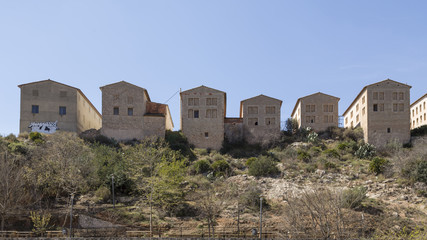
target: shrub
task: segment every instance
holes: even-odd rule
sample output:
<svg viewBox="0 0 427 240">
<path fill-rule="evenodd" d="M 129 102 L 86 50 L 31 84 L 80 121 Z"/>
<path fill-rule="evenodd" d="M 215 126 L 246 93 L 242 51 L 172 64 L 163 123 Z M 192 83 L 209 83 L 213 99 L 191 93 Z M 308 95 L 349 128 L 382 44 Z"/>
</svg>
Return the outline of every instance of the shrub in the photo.
<svg viewBox="0 0 427 240">
<path fill-rule="evenodd" d="M 311 153 L 315 156 L 318 156 L 320 152 L 321 153 L 322 152 L 322 148 L 317 146 L 314 146 L 310 148 L 309 151 Z"/>
<path fill-rule="evenodd" d="M 386 159 L 378 157 L 374 157 L 371 161 L 369 165 L 369 170 L 377 175 L 383 172 L 385 167 L 388 162 Z"/>
<path fill-rule="evenodd" d="M 278 174 L 280 172 L 276 165 L 276 162 L 270 157 L 262 156 L 258 158 L 256 158 L 250 162 L 248 173 L 253 176 L 258 177 L 265 176 L 269 176 Z"/>
<path fill-rule="evenodd" d="M 196 161 L 193 166 L 194 170 L 195 170 L 196 174 L 201 174 L 206 173 L 212 170 L 211 166 L 208 160 L 206 159 L 203 159 Z"/>
<path fill-rule="evenodd" d="M 261 189 L 254 183 L 251 183 L 244 191 L 239 197 L 239 201 L 243 204 L 242 205 L 253 211 L 259 211 L 260 201 L 260 197 L 262 193 Z M 268 208 L 269 206 L 268 202 L 264 197 L 263 200 L 262 204 L 263 208 Z"/>
<path fill-rule="evenodd" d="M 226 160 L 217 160 L 219 161 L 215 161 L 211 166 L 214 172 L 215 176 L 222 176 L 229 172 L 231 170 L 230 166 Z"/>
<path fill-rule="evenodd" d="M 355 156 L 356 156 L 361 159 L 369 159 L 373 157 L 375 155 L 376 151 L 375 146 L 368 143 L 366 143 L 361 145 L 360 145 L 356 152 L 355 151 Z"/>
<path fill-rule="evenodd" d="M 322 161 L 323 167 L 326 169 L 337 169 L 337 165 L 334 163 L 327 160 L 323 160 L 325 161 Z"/>
<path fill-rule="evenodd" d="M 411 130 L 411 136 L 422 136 L 427 135 L 427 125 L 424 125 L 422 126 Z"/>
<path fill-rule="evenodd" d="M 297 152 L 297 159 L 301 160 L 305 162 L 309 162 L 311 159 L 311 155 L 307 152 L 303 150 L 299 149 Z"/>
<path fill-rule="evenodd" d="M 353 188 L 352 188 L 345 190 L 342 194 L 342 201 L 341 203 L 342 207 L 346 208 L 355 209 L 361 206 L 362 201 L 368 197 L 366 197 L 367 189 L 368 188 L 361 186 Z"/>
<path fill-rule="evenodd" d="M 195 156 L 192 150 L 192 146 L 190 144 L 188 140 L 181 131 L 173 131 L 167 130 L 165 134 L 165 140 L 169 145 L 169 146 L 172 150 L 179 151 L 185 156 L 187 156 L 190 160 L 194 160 Z"/>
<path fill-rule="evenodd" d="M 247 165 L 245 166 L 250 166 L 252 162 L 256 161 L 258 159 L 255 157 L 250 157 L 252 158 L 248 158 L 245 164 Z"/>
<path fill-rule="evenodd" d="M 319 142 L 319 138 L 317 133 L 313 131 L 314 132 L 310 132 L 307 137 L 307 141 L 310 143 L 311 143 L 315 144 Z"/>
<path fill-rule="evenodd" d="M 29 135 L 29 137 L 32 141 L 37 142 L 37 140 L 43 140 L 43 137 L 41 133 L 37 132 L 31 132 Z"/>
<path fill-rule="evenodd" d="M 24 155 L 28 152 L 28 148 L 27 147 L 24 143 L 20 142 L 13 142 L 8 145 L 11 151 L 15 153 L 17 153 L 24 154 Z"/>
<path fill-rule="evenodd" d="M 323 152 L 326 156 L 331 158 L 335 158 L 339 159 L 340 157 L 340 155 L 337 150 L 333 149 L 328 149 Z"/>
<path fill-rule="evenodd" d="M 345 139 L 351 140 L 357 142 L 360 140 L 362 140 L 364 138 L 363 129 L 359 127 L 352 129 L 348 128 L 345 130 L 344 131 L 343 135 Z"/>
<path fill-rule="evenodd" d="M 99 201 L 105 202 L 109 200 L 111 197 L 110 189 L 104 186 L 101 186 L 96 190 L 95 195 Z"/>
<path fill-rule="evenodd" d="M 427 162 L 424 158 L 424 160 L 419 161 L 417 165 L 416 172 L 416 180 L 420 182 L 423 182 L 427 184 Z"/>
</svg>

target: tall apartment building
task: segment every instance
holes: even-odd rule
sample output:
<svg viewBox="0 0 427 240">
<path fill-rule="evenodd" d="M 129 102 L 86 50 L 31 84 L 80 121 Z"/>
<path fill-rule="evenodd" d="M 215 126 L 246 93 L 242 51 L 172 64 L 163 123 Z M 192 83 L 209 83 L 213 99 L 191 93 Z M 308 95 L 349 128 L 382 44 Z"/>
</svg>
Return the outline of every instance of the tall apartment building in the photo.
<svg viewBox="0 0 427 240">
<path fill-rule="evenodd" d="M 161 137 L 165 137 L 165 131 L 174 129 L 168 105 L 151 102 L 149 95 L 146 89 L 123 81 L 100 87 L 102 94 L 102 119 L 103 125 L 101 130 L 101 134 L 120 141 L 136 139 L 140 140 L 146 137 L 156 136 Z"/>
<path fill-rule="evenodd" d="M 316 131 L 325 131 L 329 127 L 338 127 L 338 103 L 340 98 L 319 92 L 298 99 L 292 112 L 291 117 L 297 120 L 299 128 L 304 128 L 309 127 Z"/>
<path fill-rule="evenodd" d="M 45 80 L 19 85 L 21 92 L 20 115 L 20 133 L 34 131 L 46 133 L 53 133 L 58 129 L 64 131 L 68 131 L 80 133 L 89 129 L 99 129 L 102 125 L 102 120 L 101 115 L 80 89 L 70 86 L 49 79 Z"/>
<path fill-rule="evenodd" d="M 426 119 L 427 111 L 426 107 L 427 101 L 427 94 L 424 95 L 417 100 L 411 104 L 410 111 L 410 117 L 411 119 L 410 123 L 411 129 L 417 128 L 427 124 L 427 117 Z"/>
<path fill-rule="evenodd" d="M 258 96 L 241 101 L 240 116 L 243 120 L 243 136 L 246 141 L 251 144 L 258 143 L 266 143 L 280 136 L 280 123 L 281 109 L 282 101 L 280 100 L 263 95 Z"/>
<path fill-rule="evenodd" d="M 364 141 L 379 146 L 384 146 L 388 141 L 397 140 L 402 143 L 406 143 L 410 141 L 410 90 L 411 86 L 388 79 L 380 82 L 365 86 L 344 113 L 344 127 L 349 128 L 354 128 L 360 126 L 364 131 Z"/>
<path fill-rule="evenodd" d="M 218 150 L 221 148 L 224 137 L 224 121 L 226 114 L 226 93 L 215 89 L 204 86 L 199 87 L 184 91 L 180 93 L 181 99 L 181 129 L 183 133 L 187 138 L 191 144 L 198 148 L 208 148 Z"/>
</svg>

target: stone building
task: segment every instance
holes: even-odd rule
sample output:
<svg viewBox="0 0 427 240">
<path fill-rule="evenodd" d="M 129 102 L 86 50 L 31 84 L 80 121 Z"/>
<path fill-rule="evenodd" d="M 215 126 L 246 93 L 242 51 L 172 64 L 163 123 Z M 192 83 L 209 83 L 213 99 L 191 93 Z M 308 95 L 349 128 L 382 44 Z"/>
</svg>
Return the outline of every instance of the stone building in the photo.
<svg viewBox="0 0 427 240">
<path fill-rule="evenodd" d="M 136 139 L 140 140 L 146 137 L 156 136 L 161 137 L 165 137 L 165 131 L 174 129 L 168 105 L 151 102 L 149 95 L 146 89 L 123 81 L 100 87 L 102 94 L 102 124 L 101 134 L 120 141 Z"/>
<path fill-rule="evenodd" d="M 181 99 L 181 129 L 183 133 L 187 138 L 191 144 L 198 148 L 208 148 L 218 150 L 221 148 L 224 137 L 224 121 L 226 114 L 226 93 L 221 91 L 204 86 L 199 87 L 184 91 L 180 93 Z"/>
<path fill-rule="evenodd" d="M 304 128 L 309 127 L 316 131 L 325 131 L 329 127 L 338 127 L 338 103 L 340 99 L 336 97 L 319 92 L 298 99 L 292 112 L 291 117 L 297 120 L 299 128 Z"/>
<path fill-rule="evenodd" d="M 19 85 L 21 92 L 20 115 L 20 133 L 34 131 L 46 133 L 52 133 L 58 130 L 80 133 L 89 129 L 99 129 L 102 125 L 102 117 L 98 111 L 80 89 L 70 86 L 49 79 L 45 80 Z"/>
<path fill-rule="evenodd" d="M 263 95 L 258 96 L 241 101 L 240 116 L 243 120 L 243 136 L 246 141 L 251 144 L 260 143 L 267 143 L 276 138 L 280 136 L 280 123 L 281 109 L 282 101 L 280 100 Z"/>
<path fill-rule="evenodd" d="M 384 146 L 388 141 L 397 140 L 402 143 L 406 143 L 410 141 L 410 90 L 411 86 L 388 79 L 380 82 L 365 86 L 344 113 L 344 128 L 350 128 L 361 127 L 364 132 L 364 141 L 379 146 Z"/>
<path fill-rule="evenodd" d="M 427 117 L 426 119 L 427 111 L 426 107 L 427 101 L 427 94 L 425 94 L 425 95 L 421 97 L 413 103 L 411 104 L 410 111 L 410 115 L 411 121 L 410 123 L 411 129 L 417 128 L 427 124 Z"/>
</svg>

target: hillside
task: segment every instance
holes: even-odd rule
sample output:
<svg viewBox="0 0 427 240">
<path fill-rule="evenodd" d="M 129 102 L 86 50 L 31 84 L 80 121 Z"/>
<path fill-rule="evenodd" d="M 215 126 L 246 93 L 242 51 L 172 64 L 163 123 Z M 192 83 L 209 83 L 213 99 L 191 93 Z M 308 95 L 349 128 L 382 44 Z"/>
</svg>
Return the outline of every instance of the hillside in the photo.
<svg viewBox="0 0 427 240">
<path fill-rule="evenodd" d="M 426 237 L 427 215 L 426 203 L 427 189 L 427 137 L 421 136 L 413 137 L 412 144 L 403 146 L 393 142 L 380 149 L 362 142 L 360 129 L 350 130 L 332 129 L 322 134 L 307 131 L 284 132 L 280 140 L 267 146 L 251 146 L 244 143 L 232 144 L 225 142 L 221 152 L 192 148 L 180 132 L 169 132 L 165 140 L 153 139 L 142 142 L 134 141 L 119 143 L 101 136 L 94 130 L 79 136 L 71 133 L 61 132 L 50 135 L 35 134 L 15 136 L 11 135 L 0 139 L 1 158 L 0 169 L 0 213 L 5 230 L 32 230 L 34 221 L 30 220 L 30 211 L 42 216 L 51 215 L 48 228 L 61 230 L 65 226 L 69 227 L 70 193 L 75 194 L 74 225 L 76 235 L 99 234 L 96 229 L 104 229 L 102 234 L 123 235 L 135 230 L 139 234 L 146 234 L 150 227 L 150 202 L 152 206 L 153 233 L 172 236 L 221 234 L 231 236 L 250 235 L 253 228 L 259 229 L 260 196 L 263 200 L 263 232 L 272 237 L 319 238 L 340 237 L 390 239 L 412 235 L 419 239 Z M 112 204 L 111 185 L 112 174 L 114 177 L 115 209 Z"/>
</svg>

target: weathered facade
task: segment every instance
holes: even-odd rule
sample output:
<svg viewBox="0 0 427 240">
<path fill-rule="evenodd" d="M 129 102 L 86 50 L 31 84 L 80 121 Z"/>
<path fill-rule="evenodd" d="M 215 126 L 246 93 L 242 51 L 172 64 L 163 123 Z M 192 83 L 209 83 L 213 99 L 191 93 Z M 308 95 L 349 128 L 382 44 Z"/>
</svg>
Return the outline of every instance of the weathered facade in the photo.
<svg viewBox="0 0 427 240">
<path fill-rule="evenodd" d="M 181 129 L 183 133 L 187 138 L 191 144 L 198 148 L 208 148 L 218 150 L 221 148 L 224 137 L 224 121 L 226 113 L 226 93 L 221 91 L 204 86 L 199 87 L 184 91 L 180 93 L 181 99 Z"/>
<path fill-rule="evenodd" d="M 99 129 L 102 125 L 102 120 L 101 115 L 80 89 L 70 86 L 49 79 L 46 80 L 24 84 L 18 86 L 21 90 L 20 117 L 20 133 L 35 131 L 46 133 L 52 133 L 57 129 L 59 130 L 80 133 L 89 129 Z"/>
<path fill-rule="evenodd" d="M 396 140 L 402 143 L 406 143 L 410 141 L 410 90 L 411 86 L 388 79 L 366 86 L 362 90 L 344 113 L 344 128 L 354 128 L 360 126 L 364 131 L 364 141 L 379 146 L 383 146 L 388 142 Z"/>
<path fill-rule="evenodd" d="M 410 111 L 410 116 L 411 120 L 410 123 L 411 129 L 417 128 L 427 124 L 427 111 L 426 107 L 427 101 L 427 94 L 424 95 L 417 100 L 411 104 Z"/>
<path fill-rule="evenodd" d="M 165 137 L 165 131 L 174 129 L 168 105 L 151 102 L 150 98 L 146 89 L 137 86 L 124 81 L 119 82 L 104 86 L 100 88 L 102 92 L 102 101 L 103 125 L 101 130 L 101 134 L 120 141 L 136 139 L 140 140 L 146 137 L 156 136 L 161 137 Z"/>
<path fill-rule="evenodd" d="M 246 141 L 251 144 L 260 143 L 267 143 L 275 139 L 280 136 L 280 123 L 281 109 L 282 101 L 280 100 L 263 95 L 258 96 L 241 101 L 240 116 L 243 120 L 243 136 Z"/>
<path fill-rule="evenodd" d="M 303 97 L 298 99 L 294 108 L 291 115 L 292 118 L 297 120 L 299 128 L 304 128 L 309 127 L 316 131 L 324 131 L 331 127 L 338 127 L 338 103 L 340 99 L 336 97 L 319 92 L 314 94 Z"/>
</svg>

